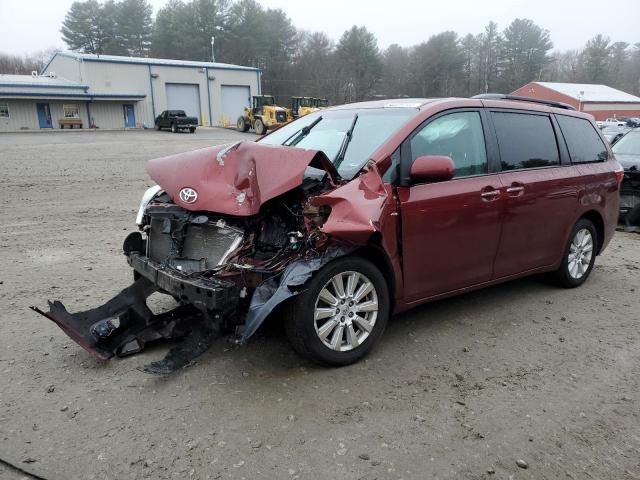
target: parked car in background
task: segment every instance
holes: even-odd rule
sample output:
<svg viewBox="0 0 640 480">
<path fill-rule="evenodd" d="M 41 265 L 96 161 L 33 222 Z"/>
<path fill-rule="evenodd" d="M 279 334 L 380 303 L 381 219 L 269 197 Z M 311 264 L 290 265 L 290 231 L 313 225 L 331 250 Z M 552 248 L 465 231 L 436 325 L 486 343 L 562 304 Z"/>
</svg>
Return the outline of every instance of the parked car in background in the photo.
<svg viewBox="0 0 640 480">
<path fill-rule="evenodd" d="M 166 372 L 182 367 L 207 348 L 215 332 L 235 329 L 240 343 L 248 340 L 278 304 L 284 308 L 285 331 L 294 349 L 304 357 L 329 365 L 346 365 L 361 359 L 382 335 L 390 315 L 424 303 L 537 273 L 550 272 L 562 287 L 578 287 L 590 276 L 596 257 L 607 247 L 617 224 L 622 170 L 591 117 L 561 104 L 503 96 L 484 96 L 470 99 L 407 99 L 359 103 L 333 107 L 306 115 L 253 142 L 243 141 L 150 160 L 146 170 L 157 184 L 143 195 L 136 222 L 140 228 L 125 239 L 124 252 L 138 280 L 102 307 L 70 315 L 60 302 L 51 303 L 46 315 L 86 349 L 102 359 L 141 351 L 147 341 L 188 332 L 183 349 L 171 350 L 165 360 L 149 365 L 149 372 Z M 181 303 L 174 311 L 155 316 L 146 306 L 146 298 L 156 291 L 175 296 Z"/>
<path fill-rule="evenodd" d="M 628 226 L 640 224 L 640 129 L 635 129 L 628 132 L 612 146 L 612 150 L 617 160 L 622 166 L 624 170 L 624 178 L 621 185 L 620 196 L 620 216 L 624 219 Z"/>
<path fill-rule="evenodd" d="M 602 121 L 597 121 L 596 123 L 599 128 L 604 129 L 602 128 L 613 127 L 624 127 L 627 125 L 625 120 L 614 118 L 607 118 L 606 120 Z"/>
<path fill-rule="evenodd" d="M 626 126 L 632 128 L 636 128 L 640 127 L 640 118 L 638 117 L 625 118 Z"/>
<path fill-rule="evenodd" d="M 195 117 L 191 117 L 186 115 L 185 111 L 181 110 L 164 110 L 155 120 L 155 126 L 156 130 L 160 130 L 164 128 L 170 129 L 174 134 L 182 130 L 188 130 L 192 133 L 195 133 L 198 123 L 198 119 Z"/>
<path fill-rule="evenodd" d="M 610 145 L 612 145 L 625 135 L 631 128 L 625 127 L 621 127 L 615 126 L 617 127 L 607 127 L 602 129 L 601 131 L 604 137 L 606 138 Z"/>
</svg>

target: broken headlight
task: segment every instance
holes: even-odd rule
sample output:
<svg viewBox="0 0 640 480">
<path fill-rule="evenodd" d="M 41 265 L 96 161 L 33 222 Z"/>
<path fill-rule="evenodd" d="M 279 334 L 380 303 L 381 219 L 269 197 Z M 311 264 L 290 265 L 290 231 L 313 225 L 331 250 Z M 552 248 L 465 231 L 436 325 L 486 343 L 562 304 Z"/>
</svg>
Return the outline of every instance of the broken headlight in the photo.
<svg viewBox="0 0 640 480">
<path fill-rule="evenodd" d="M 152 199 L 160 193 L 162 192 L 162 188 L 158 185 L 154 185 L 145 191 L 142 197 L 139 208 L 136 218 L 136 224 L 140 226 L 142 225 L 144 216 L 145 209 Z"/>
</svg>

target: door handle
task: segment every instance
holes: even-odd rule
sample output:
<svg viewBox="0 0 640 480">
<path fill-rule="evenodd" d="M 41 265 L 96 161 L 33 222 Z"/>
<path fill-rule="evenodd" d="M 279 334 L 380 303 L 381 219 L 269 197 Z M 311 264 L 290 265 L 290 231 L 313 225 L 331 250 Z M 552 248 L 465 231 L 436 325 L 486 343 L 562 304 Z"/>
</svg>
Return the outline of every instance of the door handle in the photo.
<svg viewBox="0 0 640 480">
<path fill-rule="evenodd" d="M 513 182 L 510 186 L 506 188 L 506 193 L 511 197 L 518 197 L 522 195 L 524 191 L 524 185 L 519 182 Z"/>
<path fill-rule="evenodd" d="M 497 190 L 490 190 L 481 193 L 481 197 L 484 199 L 492 199 L 500 195 L 500 192 Z"/>
</svg>

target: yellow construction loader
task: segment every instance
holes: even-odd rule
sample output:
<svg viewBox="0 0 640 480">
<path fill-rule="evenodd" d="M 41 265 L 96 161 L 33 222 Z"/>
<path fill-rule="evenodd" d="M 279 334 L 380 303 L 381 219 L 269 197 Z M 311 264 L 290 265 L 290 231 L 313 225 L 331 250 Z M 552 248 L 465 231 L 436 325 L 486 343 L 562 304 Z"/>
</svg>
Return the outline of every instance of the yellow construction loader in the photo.
<svg viewBox="0 0 640 480">
<path fill-rule="evenodd" d="M 245 132 L 252 128 L 258 135 L 262 135 L 266 134 L 268 130 L 276 129 L 285 124 L 289 121 L 286 109 L 276 105 L 274 97 L 270 95 L 252 96 L 252 106 L 244 108 L 244 114 L 237 119 L 237 130 Z"/>
<path fill-rule="evenodd" d="M 308 114 L 317 111 L 318 109 L 314 104 L 316 100 L 312 97 L 291 97 L 291 107 L 289 111 L 291 119 L 297 118 Z"/>
<path fill-rule="evenodd" d="M 313 104 L 316 109 L 323 109 L 328 107 L 328 99 L 324 98 L 313 98 Z"/>
</svg>

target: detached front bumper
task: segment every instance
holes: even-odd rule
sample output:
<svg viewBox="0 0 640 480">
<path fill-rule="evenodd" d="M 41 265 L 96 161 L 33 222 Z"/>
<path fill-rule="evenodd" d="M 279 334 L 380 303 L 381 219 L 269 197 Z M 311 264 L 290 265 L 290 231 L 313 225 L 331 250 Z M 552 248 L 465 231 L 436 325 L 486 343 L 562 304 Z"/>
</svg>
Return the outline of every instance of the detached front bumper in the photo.
<svg viewBox="0 0 640 480">
<path fill-rule="evenodd" d="M 158 373 L 167 373 L 188 364 L 192 359 L 206 350 L 218 331 L 216 326 L 233 311 L 237 310 L 238 298 L 237 288 L 234 282 L 216 279 L 206 279 L 193 277 L 161 265 L 137 251 L 129 251 L 127 255 L 128 263 L 141 276 L 133 284 L 99 307 L 71 314 L 60 301 L 49 302 L 49 311 L 31 308 L 54 322 L 72 339 L 90 353 L 100 359 L 106 360 L 114 356 L 127 356 L 141 351 L 147 343 L 162 339 L 184 338 L 183 342 L 169 352 L 165 358 L 146 367 L 147 371 Z M 170 311 L 156 315 L 147 306 L 147 298 L 157 290 L 172 295 L 182 304 Z"/>
</svg>

